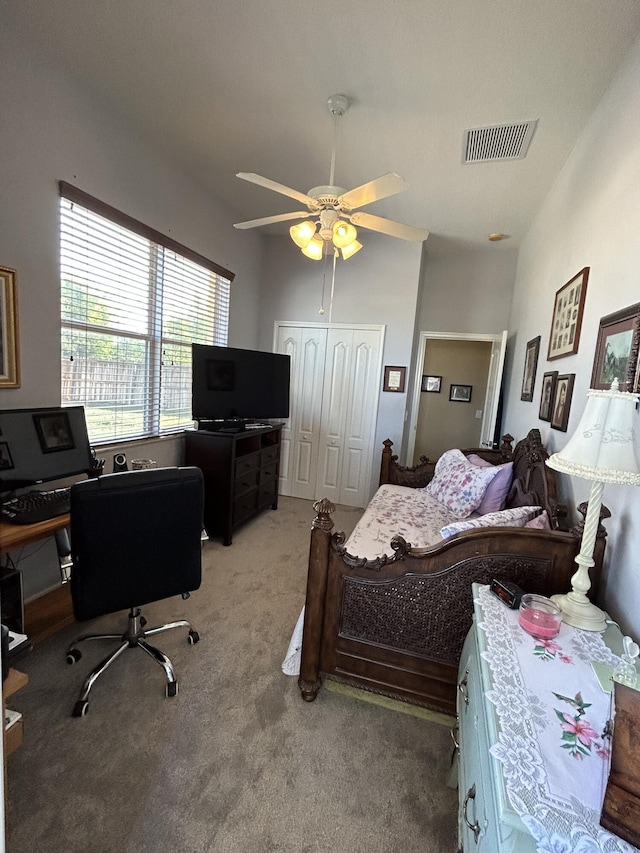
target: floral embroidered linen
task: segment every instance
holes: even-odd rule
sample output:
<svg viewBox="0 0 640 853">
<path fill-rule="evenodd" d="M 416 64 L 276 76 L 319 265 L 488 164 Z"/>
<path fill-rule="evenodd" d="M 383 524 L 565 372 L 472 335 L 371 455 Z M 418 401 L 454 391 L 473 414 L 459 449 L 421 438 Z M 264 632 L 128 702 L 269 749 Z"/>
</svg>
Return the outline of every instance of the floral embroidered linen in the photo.
<svg viewBox="0 0 640 853">
<path fill-rule="evenodd" d="M 443 538 L 447 538 L 455 533 L 476 528 L 493 526 L 524 527 L 536 512 L 541 510 L 541 506 L 523 506 L 490 513 L 475 518 L 454 522 L 442 528 L 439 532 Z"/>
<path fill-rule="evenodd" d="M 487 650 L 481 653 L 491 669 L 492 689 L 485 695 L 495 707 L 499 723 L 498 741 L 491 746 L 491 753 L 501 764 L 509 801 L 535 840 L 539 853 L 632 853 L 636 848 L 601 827 L 599 820 L 608 775 L 610 746 L 602 734 L 611 713 L 609 694 L 603 691 L 590 664 L 593 660 L 613 667 L 620 659 L 609 650 L 599 633 L 577 630 L 563 623 L 559 635 L 553 640 L 538 640 L 525 633 L 518 624 L 518 612 L 510 610 L 489 593 L 489 586 L 482 586 L 476 599 L 476 617 L 487 639 Z"/>
<path fill-rule="evenodd" d="M 353 532 L 344 545 L 350 554 L 373 559 L 384 554 L 392 555 L 393 551 L 389 545 L 393 536 L 400 535 L 415 549 L 429 547 L 442 541 L 440 529 L 444 525 L 461 518 L 424 490 L 395 485 L 387 484 L 379 487 Z"/>
<path fill-rule="evenodd" d="M 464 518 L 470 515 L 480 504 L 490 483 L 499 473 L 498 466 L 480 467 L 470 462 L 461 450 L 453 449 L 444 453 L 436 463 L 433 480 L 424 488 L 426 492 L 454 513 L 459 518 Z"/>
</svg>

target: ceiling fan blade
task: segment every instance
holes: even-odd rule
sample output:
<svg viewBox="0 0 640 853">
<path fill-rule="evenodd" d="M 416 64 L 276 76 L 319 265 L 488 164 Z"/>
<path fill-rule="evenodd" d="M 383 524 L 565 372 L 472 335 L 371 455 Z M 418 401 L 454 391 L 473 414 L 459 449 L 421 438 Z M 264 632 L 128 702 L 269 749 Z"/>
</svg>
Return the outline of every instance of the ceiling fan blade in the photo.
<svg viewBox="0 0 640 853">
<path fill-rule="evenodd" d="M 402 239 L 411 241 L 420 242 L 426 240 L 430 234 L 428 230 L 406 225 L 397 222 L 362 212 L 358 212 L 353 214 L 349 217 L 350 221 L 355 225 Z"/>
<path fill-rule="evenodd" d="M 352 209 L 373 203 L 378 200 L 404 191 L 409 188 L 409 184 L 401 177 L 394 173 L 388 173 L 376 179 L 344 193 L 339 200 L 341 204 L 347 208 Z"/>
<path fill-rule="evenodd" d="M 240 172 L 236 176 L 242 179 L 295 199 L 310 207 L 311 211 L 319 208 L 315 199 L 301 192 L 256 174 Z"/>
<path fill-rule="evenodd" d="M 234 224 L 233 228 L 244 229 L 248 229 L 274 223 L 295 219 L 303 219 L 311 215 L 308 211 L 299 211 L 288 213 L 275 215 L 242 222 Z"/>
</svg>

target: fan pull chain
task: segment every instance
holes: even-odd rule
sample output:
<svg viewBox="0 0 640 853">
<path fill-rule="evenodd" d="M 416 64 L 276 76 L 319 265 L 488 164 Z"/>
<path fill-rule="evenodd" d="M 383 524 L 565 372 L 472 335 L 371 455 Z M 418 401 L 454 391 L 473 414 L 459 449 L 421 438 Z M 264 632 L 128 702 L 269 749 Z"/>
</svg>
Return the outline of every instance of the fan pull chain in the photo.
<svg viewBox="0 0 640 853">
<path fill-rule="evenodd" d="M 323 269 L 322 290 L 321 305 L 318 313 L 322 316 L 325 312 L 324 304 L 325 290 L 326 273 L 327 265 L 327 255 L 325 252 L 323 263 Z"/>
<path fill-rule="evenodd" d="M 330 302 L 329 315 L 329 323 L 332 324 L 332 314 L 334 297 L 335 281 L 336 263 L 338 255 L 338 250 L 334 248 L 333 263 L 332 279 L 331 290 Z"/>
</svg>

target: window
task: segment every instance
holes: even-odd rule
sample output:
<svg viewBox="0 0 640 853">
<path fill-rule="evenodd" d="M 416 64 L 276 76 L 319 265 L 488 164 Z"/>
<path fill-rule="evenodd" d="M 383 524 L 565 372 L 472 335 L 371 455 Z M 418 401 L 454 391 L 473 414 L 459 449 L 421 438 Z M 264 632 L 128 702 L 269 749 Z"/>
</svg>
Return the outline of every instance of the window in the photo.
<svg viewBox="0 0 640 853">
<path fill-rule="evenodd" d="M 227 345 L 230 286 L 233 274 L 66 183 L 60 181 L 61 351 L 61 405 L 84 405 L 91 444 L 163 435 L 191 427 L 191 342 Z"/>
</svg>

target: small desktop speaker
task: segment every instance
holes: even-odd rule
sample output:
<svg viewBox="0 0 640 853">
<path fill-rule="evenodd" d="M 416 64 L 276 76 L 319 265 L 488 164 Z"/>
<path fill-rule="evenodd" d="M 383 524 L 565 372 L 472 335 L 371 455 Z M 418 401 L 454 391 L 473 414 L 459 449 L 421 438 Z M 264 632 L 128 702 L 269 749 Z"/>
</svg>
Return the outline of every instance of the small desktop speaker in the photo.
<svg viewBox="0 0 640 853">
<path fill-rule="evenodd" d="M 128 470 L 127 459 L 125 453 L 116 453 L 113 457 L 113 471 L 114 473 L 126 471 Z"/>
</svg>

